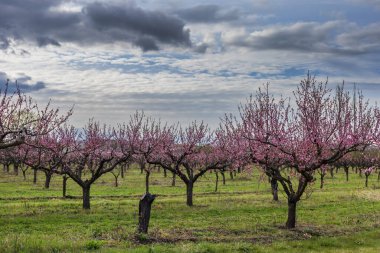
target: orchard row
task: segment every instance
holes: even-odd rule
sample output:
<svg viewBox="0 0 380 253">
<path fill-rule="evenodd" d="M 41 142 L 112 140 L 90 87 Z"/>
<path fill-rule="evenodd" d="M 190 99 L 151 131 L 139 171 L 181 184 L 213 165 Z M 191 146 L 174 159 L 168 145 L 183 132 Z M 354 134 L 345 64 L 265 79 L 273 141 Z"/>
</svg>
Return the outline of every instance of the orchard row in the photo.
<svg viewBox="0 0 380 253">
<path fill-rule="evenodd" d="M 238 115 L 226 114 L 217 129 L 212 130 L 202 122 L 194 122 L 188 126 L 177 124 L 167 124 L 138 112 L 131 116 L 129 121 L 112 127 L 92 120 L 82 129 L 78 129 L 66 123 L 71 111 L 62 116 L 48 105 L 41 109 L 29 98 L 17 91 L 10 95 L 6 90 L 1 93 L 0 116 L 0 148 L 1 162 L 6 166 L 13 164 L 14 168 L 29 168 L 45 172 L 46 178 L 45 188 L 49 186 L 50 177 L 54 174 L 64 175 L 64 183 L 69 177 L 83 189 L 83 209 L 90 209 L 90 192 L 92 184 L 106 173 L 112 172 L 117 180 L 116 171 L 123 173 L 126 167 L 133 163 L 139 163 L 146 174 L 146 189 L 145 202 L 140 204 L 140 215 L 143 223 L 149 222 L 150 206 L 155 196 L 149 194 L 149 176 L 152 169 L 159 167 L 177 177 L 186 185 L 187 205 L 193 206 L 193 191 L 196 181 L 209 171 L 220 172 L 249 169 L 256 164 L 270 179 L 274 201 L 278 199 L 277 193 L 279 184 L 287 196 L 288 209 L 287 228 L 293 228 L 296 224 L 296 207 L 307 187 L 320 175 L 322 188 L 324 177 L 329 169 L 336 167 L 344 168 L 348 180 L 349 167 L 355 167 L 365 175 L 367 184 L 369 175 L 378 169 L 379 159 L 378 145 L 380 125 L 380 111 L 378 107 L 370 105 L 358 91 L 350 92 L 339 86 L 334 90 L 328 89 L 327 82 L 317 82 L 314 77 L 308 75 L 295 89 L 291 98 L 275 97 L 270 94 L 268 85 L 264 86 L 248 98 L 246 102 L 240 106 Z"/>
</svg>

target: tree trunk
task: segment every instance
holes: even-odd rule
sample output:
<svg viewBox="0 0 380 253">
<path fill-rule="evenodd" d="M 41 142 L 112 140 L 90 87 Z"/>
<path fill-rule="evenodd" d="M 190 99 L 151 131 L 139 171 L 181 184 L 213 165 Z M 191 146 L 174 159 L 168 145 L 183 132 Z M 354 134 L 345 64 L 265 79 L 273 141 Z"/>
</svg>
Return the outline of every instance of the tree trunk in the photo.
<svg viewBox="0 0 380 253">
<path fill-rule="evenodd" d="M 145 183 L 146 189 L 146 193 L 149 193 L 149 183 L 150 171 L 146 171 Z"/>
<path fill-rule="evenodd" d="M 68 178 L 65 174 L 63 177 L 62 192 L 63 197 L 66 198 L 67 186 L 67 182 Z"/>
<path fill-rule="evenodd" d="M 84 186 L 82 186 L 83 198 L 83 209 L 90 209 L 90 186 L 88 185 Z"/>
<path fill-rule="evenodd" d="M 148 231 L 150 216 L 151 210 L 151 206 L 156 196 L 149 193 L 147 193 L 143 195 L 139 202 L 139 218 L 138 233 L 147 233 Z"/>
<path fill-rule="evenodd" d="M 350 181 L 349 180 L 349 169 L 348 168 L 344 168 L 345 173 L 346 177 L 346 182 Z"/>
<path fill-rule="evenodd" d="M 230 177 L 232 181 L 234 178 L 233 172 L 231 170 L 230 173 Z"/>
<path fill-rule="evenodd" d="M 115 176 L 115 187 L 118 187 L 119 186 L 118 181 L 118 176 Z"/>
<path fill-rule="evenodd" d="M 296 222 L 296 206 L 297 202 L 296 201 L 288 200 L 288 218 L 286 224 L 286 228 L 291 229 L 291 228 L 295 228 Z"/>
<path fill-rule="evenodd" d="M 379 171 L 377 180 L 379 183 L 380 179 L 380 169 Z"/>
<path fill-rule="evenodd" d="M 37 182 L 37 169 L 33 169 L 34 171 L 33 184 L 36 184 Z"/>
<path fill-rule="evenodd" d="M 189 182 L 186 184 L 187 196 L 187 205 L 189 206 L 193 206 L 193 182 L 189 181 L 191 182 Z"/>
<path fill-rule="evenodd" d="M 19 164 L 16 163 L 12 166 L 14 166 L 14 173 L 17 177 L 19 174 Z"/>
<path fill-rule="evenodd" d="M 121 178 L 125 179 L 124 178 L 125 167 L 123 164 L 121 167 Z"/>
<path fill-rule="evenodd" d="M 45 172 L 45 177 L 46 175 L 44 187 L 45 189 L 49 189 L 52 175 L 52 172 Z"/>
<path fill-rule="evenodd" d="M 334 178 L 334 168 L 331 168 L 330 171 L 331 178 Z"/>
<path fill-rule="evenodd" d="M 225 175 L 224 171 L 221 171 L 222 179 L 223 185 L 227 184 L 226 183 Z"/>
<path fill-rule="evenodd" d="M 8 174 L 9 172 L 9 164 L 6 164 L 5 170 Z"/>
<path fill-rule="evenodd" d="M 368 179 L 369 175 L 365 175 L 366 178 L 365 183 L 365 187 L 368 187 Z"/>
<path fill-rule="evenodd" d="M 25 182 L 26 179 L 26 170 L 22 170 L 23 178 Z"/>
<path fill-rule="evenodd" d="M 173 173 L 172 178 L 172 182 L 171 186 L 175 186 L 176 182 L 176 175 L 177 174 Z"/>
<path fill-rule="evenodd" d="M 273 201 L 277 201 L 279 200 L 278 197 L 278 181 L 276 179 L 272 178 L 271 179 L 271 188 L 273 197 Z"/>
<path fill-rule="evenodd" d="M 216 180 L 215 183 L 215 192 L 219 191 L 218 190 L 218 188 L 219 176 L 217 171 L 215 171 Z"/>
<path fill-rule="evenodd" d="M 3 172 L 6 172 L 6 164 L 3 164 Z"/>
<path fill-rule="evenodd" d="M 324 179 L 325 175 L 322 171 L 321 175 L 320 179 L 321 179 L 320 185 L 320 189 L 323 189 L 324 183 Z"/>
<path fill-rule="evenodd" d="M 164 167 L 163 172 L 164 170 L 164 176 L 166 179 L 167 175 L 167 171 Z"/>
</svg>

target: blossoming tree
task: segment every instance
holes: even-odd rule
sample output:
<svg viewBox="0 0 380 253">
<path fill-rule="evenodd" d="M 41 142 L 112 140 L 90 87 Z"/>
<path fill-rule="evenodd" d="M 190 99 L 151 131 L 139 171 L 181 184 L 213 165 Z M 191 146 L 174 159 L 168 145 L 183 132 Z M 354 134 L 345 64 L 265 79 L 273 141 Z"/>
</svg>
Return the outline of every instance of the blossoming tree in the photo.
<svg viewBox="0 0 380 253">
<path fill-rule="evenodd" d="M 288 167 L 292 168 L 293 174 L 286 174 L 278 167 L 266 166 L 270 174 L 281 184 L 288 199 L 288 218 L 286 224 L 286 228 L 294 228 L 296 224 L 296 207 L 308 184 L 314 181 L 315 172 L 323 166 L 333 163 L 349 152 L 364 149 L 372 143 L 377 123 L 374 113 L 374 109 L 365 103 L 362 96 L 358 96 L 357 100 L 352 98 L 351 94 L 345 91 L 342 86 L 337 87 L 335 94 L 327 86 L 327 82 L 318 82 L 309 74 L 294 91 L 294 108 L 291 107 L 292 103 L 282 98 L 277 100 L 267 92 L 259 90 L 256 96 L 251 98 L 246 105 L 241 106 L 241 121 L 246 139 L 254 146 L 271 147 L 281 157 L 285 160 Z M 295 179 L 299 182 L 295 185 Z M 294 176 L 292 180 L 290 175 Z"/>
</svg>

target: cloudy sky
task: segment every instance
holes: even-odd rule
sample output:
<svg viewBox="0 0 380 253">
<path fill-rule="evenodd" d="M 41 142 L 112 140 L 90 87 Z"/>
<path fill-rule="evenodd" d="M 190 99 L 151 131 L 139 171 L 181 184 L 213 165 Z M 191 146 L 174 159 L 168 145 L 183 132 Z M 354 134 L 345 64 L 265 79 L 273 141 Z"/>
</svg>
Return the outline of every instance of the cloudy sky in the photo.
<svg viewBox="0 0 380 253">
<path fill-rule="evenodd" d="M 226 112 L 237 112 L 237 105 L 264 83 L 271 82 L 272 93 L 291 95 L 291 91 L 309 70 L 322 80 L 328 76 L 331 84 L 336 85 L 345 80 L 346 87 L 351 88 L 354 83 L 373 101 L 380 99 L 380 0 L 338 0 L 334 1 L 290 0 L 217 0 L 143 0 L 139 1 L 117 0 L 92 1 L 86 0 L 0 0 L 0 82 L 17 80 L 23 90 L 43 104 L 52 99 L 54 105 L 64 109 L 74 105 L 76 110 L 70 122 L 79 127 L 91 117 L 112 124 L 127 120 L 134 111 L 143 110 L 149 115 L 160 118 L 165 121 L 188 123 L 193 120 L 202 120 L 216 127 L 219 118 Z"/>
</svg>

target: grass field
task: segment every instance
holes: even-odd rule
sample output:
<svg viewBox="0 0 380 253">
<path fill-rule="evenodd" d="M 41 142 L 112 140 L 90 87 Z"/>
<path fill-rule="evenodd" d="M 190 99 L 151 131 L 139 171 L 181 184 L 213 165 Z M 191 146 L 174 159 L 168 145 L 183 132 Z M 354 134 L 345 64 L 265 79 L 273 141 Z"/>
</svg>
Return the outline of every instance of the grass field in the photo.
<svg viewBox="0 0 380 253">
<path fill-rule="evenodd" d="M 185 185 L 177 178 L 177 186 L 171 187 L 171 177 L 165 178 L 162 173 L 152 173 L 150 192 L 159 195 L 153 203 L 149 234 L 145 236 L 139 236 L 135 234 L 137 222 L 138 201 L 144 190 L 144 177 L 136 168 L 126 172 L 126 177 L 120 180 L 120 187 L 113 187 L 113 175 L 106 175 L 92 186 L 91 211 L 82 211 L 81 190 L 73 181 L 68 180 L 68 194 L 73 197 L 65 199 L 61 198 L 61 177 L 54 176 L 50 189 L 43 189 L 44 175 L 40 172 L 37 185 L 32 184 L 32 174 L 25 182 L 22 177 L 0 172 L 0 252 L 179 252 L 376 252 L 380 252 L 380 186 L 375 175 L 371 176 L 368 189 L 364 187 L 364 179 L 351 173 L 349 183 L 345 182 L 343 172 L 336 174 L 334 179 L 326 176 L 325 188 L 320 190 L 318 180 L 308 192 L 309 197 L 299 203 L 297 213 L 297 228 L 293 230 L 283 229 L 287 214 L 286 195 L 280 194 L 280 203 L 272 202 L 269 185 L 256 170 L 253 175 L 239 174 L 233 181 L 227 176 L 226 186 L 220 183 L 218 192 L 214 193 L 214 174 L 208 174 L 195 184 L 194 207 L 188 207 L 185 203 Z"/>
</svg>

